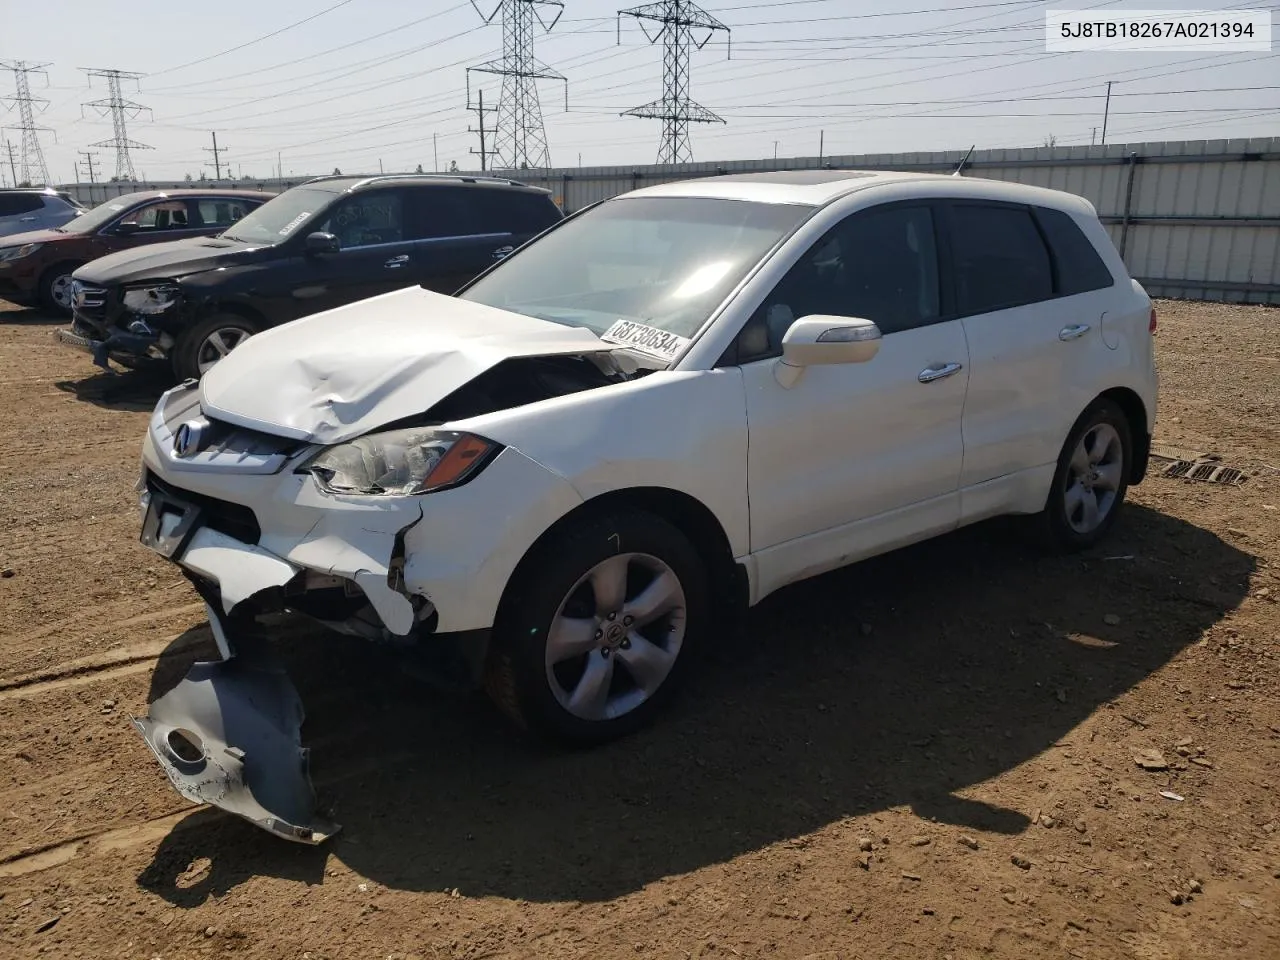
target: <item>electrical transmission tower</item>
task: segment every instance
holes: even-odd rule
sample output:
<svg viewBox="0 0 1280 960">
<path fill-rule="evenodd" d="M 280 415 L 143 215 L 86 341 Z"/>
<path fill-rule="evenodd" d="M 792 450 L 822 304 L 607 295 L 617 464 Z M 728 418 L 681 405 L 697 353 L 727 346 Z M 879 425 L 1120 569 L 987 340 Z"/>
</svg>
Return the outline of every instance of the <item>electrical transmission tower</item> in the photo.
<svg viewBox="0 0 1280 960">
<path fill-rule="evenodd" d="M 101 117 L 109 112 L 112 118 L 114 137 L 90 145 L 96 147 L 113 147 L 116 152 L 116 170 L 114 179 L 118 181 L 132 181 L 136 179 L 129 151 L 133 149 L 154 149 L 148 145 L 129 139 L 126 130 L 126 119 L 135 118 L 145 111 L 149 113 L 149 108 L 124 98 L 121 89 L 121 80 L 137 80 L 145 74 L 108 69 L 80 68 L 85 71 L 90 82 L 94 76 L 107 78 L 109 96 L 83 105 L 96 110 Z"/>
<path fill-rule="evenodd" d="M 723 119 L 689 97 L 691 50 L 704 48 L 718 30 L 729 34 L 730 28 L 689 0 L 661 0 L 618 12 L 618 31 L 620 44 L 621 16 L 629 16 L 637 20 L 650 44 L 662 40 L 664 48 L 663 67 L 664 92 L 662 98 L 626 111 L 621 115 L 663 120 L 663 132 L 657 163 L 684 163 L 693 160 L 688 130 L 690 123 L 725 123 Z M 655 31 L 644 22 L 650 21 L 659 25 Z"/>
<path fill-rule="evenodd" d="M 488 24 L 501 12 L 503 35 L 503 53 L 501 58 L 467 68 L 467 109 L 471 110 L 470 75 L 472 71 L 502 76 L 502 85 L 493 133 L 493 146 L 488 152 L 494 158 L 490 168 L 521 169 L 546 168 L 550 166 L 549 152 L 536 83 L 539 78 L 566 82 L 566 110 L 567 106 L 567 78 L 533 56 L 533 41 L 535 21 L 547 33 L 553 29 L 563 12 L 563 3 L 558 0 L 504 0 L 486 17 L 476 0 L 471 1 L 477 12 Z M 544 17 L 543 8 L 555 7 L 555 16 L 548 22 Z"/>
<path fill-rule="evenodd" d="M 49 178 L 42 150 L 37 136 L 40 131 L 52 132 L 50 128 L 38 126 L 33 119 L 37 108 L 42 111 L 50 104 L 47 99 L 32 97 L 30 90 L 29 76 L 33 73 L 45 73 L 44 69 L 49 63 L 38 64 L 18 60 L 14 61 L 0 61 L 0 68 L 11 71 L 15 75 L 16 91 L 15 96 L 3 98 L 8 110 L 17 107 L 19 119 L 16 129 L 21 132 L 21 173 L 18 183 L 47 184 Z"/>
</svg>

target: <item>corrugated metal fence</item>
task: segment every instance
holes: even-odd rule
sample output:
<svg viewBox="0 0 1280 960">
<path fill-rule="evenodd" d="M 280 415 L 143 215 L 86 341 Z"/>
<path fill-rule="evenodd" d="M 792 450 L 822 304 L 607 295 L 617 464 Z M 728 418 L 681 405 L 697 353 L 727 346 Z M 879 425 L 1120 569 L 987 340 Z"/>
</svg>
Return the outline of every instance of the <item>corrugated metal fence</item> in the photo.
<svg viewBox="0 0 1280 960">
<path fill-rule="evenodd" d="M 1153 296 L 1280 304 L 1280 137 L 1241 140 L 1173 141 L 1129 144 L 976 151 L 965 165 L 965 174 L 1044 186 L 1077 194 L 1093 202 L 1130 270 Z M 581 168 L 509 172 L 514 178 L 550 189 L 567 213 L 641 186 L 724 173 L 824 167 L 950 173 L 965 156 L 962 151 L 820 157 L 657 166 Z M 235 186 L 280 190 L 297 182 L 258 181 Z M 97 200 L 106 186 L 112 195 L 136 188 L 131 184 L 97 185 Z M 87 201 L 88 184 L 76 188 Z M 176 183 L 163 186 L 180 187 L 194 184 Z"/>
</svg>

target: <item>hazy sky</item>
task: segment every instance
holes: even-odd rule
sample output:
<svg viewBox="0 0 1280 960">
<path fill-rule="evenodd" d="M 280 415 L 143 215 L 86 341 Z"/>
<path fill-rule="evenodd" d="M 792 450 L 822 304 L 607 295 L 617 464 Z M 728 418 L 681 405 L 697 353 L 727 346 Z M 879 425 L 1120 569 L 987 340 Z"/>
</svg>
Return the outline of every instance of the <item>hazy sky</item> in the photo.
<svg viewBox="0 0 1280 960">
<path fill-rule="evenodd" d="M 1045 53 L 1043 13 L 1048 9 L 1203 9 L 1214 4 L 1181 0 L 1081 0 L 1051 3 L 968 0 L 707 0 L 704 7 L 733 29 L 731 58 L 720 33 L 692 59 L 692 97 L 728 121 L 692 129 L 695 161 L 815 155 L 822 130 L 827 154 L 1042 145 L 1051 135 L 1060 143 L 1087 143 L 1101 122 L 1106 79 L 1114 80 L 1108 142 L 1280 135 L 1280 49 L 1267 53 Z M 434 168 L 433 134 L 437 135 L 440 167 L 477 168 L 465 99 L 465 67 L 500 55 L 500 21 L 486 25 L 470 2 L 369 0 L 217 0 L 211 4 L 158 0 L 47 0 L 0 0 L 0 58 L 50 62 L 47 84 L 34 77 L 33 93 L 52 101 L 39 120 L 57 133 L 40 135 L 51 178 L 70 180 L 77 151 L 113 135 L 110 120 L 79 104 L 107 95 L 104 80 L 87 81 L 79 67 L 106 67 L 148 74 L 125 92 L 152 110 L 129 122 L 128 136 L 155 148 L 134 153 L 135 168 L 153 180 L 198 175 L 214 130 L 228 160 L 247 176 L 274 175 L 279 151 L 284 174 L 348 172 Z M 566 0 L 563 16 L 552 32 L 536 37 L 535 55 L 569 77 L 567 113 L 563 83 L 539 83 L 553 165 L 652 163 L 662 122 L 617 116 L 661 95 L 661 47 L 650 45 L 634 20 L 625 20 L 619 46 L 614 1 Z M 1271 3 L 1227 1 L 1216 9 L 1280 9 Z M 497 102 L 498 79 L 471 75 L 484 81 L 486 105 Z M 98 149 L 101 172 L 114 173 L 113 151 Z M 12 93 L 12 74 L 0 73 L 0 93 Z"/>
</svg>

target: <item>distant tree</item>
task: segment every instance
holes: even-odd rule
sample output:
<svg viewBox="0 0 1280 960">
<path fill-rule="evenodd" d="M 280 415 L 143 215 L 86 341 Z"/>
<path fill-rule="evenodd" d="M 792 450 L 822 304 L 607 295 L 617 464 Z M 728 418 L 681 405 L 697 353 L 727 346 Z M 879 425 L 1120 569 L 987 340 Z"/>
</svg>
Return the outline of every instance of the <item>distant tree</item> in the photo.
<svg viewBox="0 0 1280 960">
<path fill-rule="evenodd" d="M 341 176 L 341 170 L 337 167 L 335 167 L 332 175 L 337 176 Z"/>
<path fill-rule="evenodd" d="M 1056 145 L 1056 136 L 1051 134 L 1045 141 L 1044 146 L 1051 148 Z"/>
<path fill-rule="evenodd" d="M 187 182 L 192 182 L 193 178 L 190 172 L 184 173 L 184 180 Z"/>
<path fill-rule="evenodd" d="M 450 161 L 449 172 L 455 173 L 458 172 L 458 166 L 456 160 L 452 160 L 454 161 Z"/>
<path fill-rule="evenodd" d="M 422 165 L 418 164 L 415 171 L 418 175 L 424 173 Z"/>
<path fill-rule="evenodd" d="M 199 174 L 199 179 L 202 183 L 208 179 L 205 171 L 201 170 Z"/>
</svg>

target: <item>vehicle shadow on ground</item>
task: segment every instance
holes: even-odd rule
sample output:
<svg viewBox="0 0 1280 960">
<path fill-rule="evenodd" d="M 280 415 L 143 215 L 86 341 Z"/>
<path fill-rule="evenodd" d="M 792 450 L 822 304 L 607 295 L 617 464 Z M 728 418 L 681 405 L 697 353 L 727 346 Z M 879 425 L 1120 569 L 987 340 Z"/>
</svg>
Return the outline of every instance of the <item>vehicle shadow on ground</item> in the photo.
<svg viewBox="0 0 1280 960">
<path fill-rule="evenodd" d="M 650 731 L 595 750 L 557 751 L 517 738 L 479 698 L 431 699 L 386 668 L 386 655 L 340 640 L 285 640 L 284 651 L 309 713 L 304 731 L 321 802 L 345 828 L 326 848 L 295 848 L 235 818 L 195 814 L 163 840 L 138 883 L 178 905 L 192 905 L 262 874 L 321 882 L 328 853 L 362 876 L 392 888 L 545 901 L 604 900 L 860 815 L 906 804 L 920 814 L 977 831 L 1016 834 L 1030 825 L 1026 815 L 957 796 L 957 792 L 1008 771 L 1044 752 L 1105 705 L 1166 664 L 1243 598 L 1255 559 L 1206 530 L 1142 507 L 1130 506 L 1102 551 L 1068 558 L 1042 556 L 989 524 L 826 575 L 775 595 L 752 613 L 743 639 L 726 635 L 679 702 Z M 194 860 L 208 857 L 210 867 L 202 883 L 181 888 L 175 882 Z"/>
<path fill-rule="evenodd" d="M 149 412 L 153 410 L 162 393 L 174 385 L 173 374 L 166 364 L 157 362 L 136 370 L 120 372 L 103 372 L 79 379 L 56 381 L 55 386 L 60 390 L 75 395 L 77 399 L 109 409 L 136 412 Z"/>
</svg>

